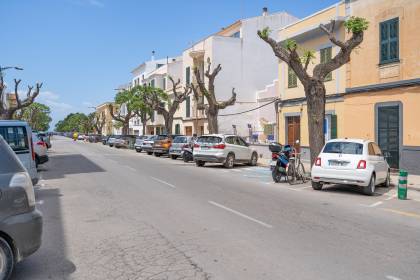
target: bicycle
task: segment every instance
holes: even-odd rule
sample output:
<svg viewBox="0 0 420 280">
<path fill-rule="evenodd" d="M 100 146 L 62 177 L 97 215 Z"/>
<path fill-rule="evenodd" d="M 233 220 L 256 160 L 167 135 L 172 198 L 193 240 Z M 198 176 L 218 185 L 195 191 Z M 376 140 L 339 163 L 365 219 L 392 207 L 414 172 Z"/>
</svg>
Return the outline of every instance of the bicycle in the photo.
<svg viewBox="0 0 420 280">
<path fill-rule="evenodd" d="M 305 169 L 303 164 L 301 160 L 301 153 L 297 153 L 295 149 L 294 150 L 293 155 L 289 160 L 289 164 L 287 170 L 287 180 L 290 185 L 296 184 L 294 183 L 299 180 L 303 183 L 307 182 L 306 181 Z"/>
</svg>

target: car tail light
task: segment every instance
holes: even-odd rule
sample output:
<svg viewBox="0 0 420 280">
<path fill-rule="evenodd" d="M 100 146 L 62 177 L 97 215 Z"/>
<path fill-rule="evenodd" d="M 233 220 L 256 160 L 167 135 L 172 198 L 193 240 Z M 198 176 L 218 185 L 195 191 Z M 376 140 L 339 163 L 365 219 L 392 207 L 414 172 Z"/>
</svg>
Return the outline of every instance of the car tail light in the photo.
<svg viewBox="0 0 420 280">
<path fill-rule="evenodd" d="M 201 146 L 198 144 L 194 144 L 194 148 L 199 148 Z"/>
<path fill-rule="evenodd" d="M 35 153 L 33 143 L 32 136 L 30 140 L 30 141 L 32 153 L 32 160 L 35 161 Z"/>
<path fill-rule="evenodd" d="M 214 145 L 213 148 L 216 149 L 225 149 L 226 145 L 224 144 L 216 144 L 218 145 Z"/>
<path fill-rule="evenodd" d="M 357 169 L 366 169 L 366 161 L 364 160 L 360 160 L 358 164 Z"/>
<path fill-rule="evenodd" d="M 321 159 L 319 156 L 317 159 L 316 157 L 315 166 L 321 166 Z"/>
<path fill-rule="evenodd" d="M 35 205 L 35 198 L 34 191 L 31 179 L 27 173 L 25 172 L 21 172 L 23 173 L 16 173 L 12 178 L 10 181 L 9 186 L 12 187 L 19 187 L 24 188 L 28 201 L 29 208 L 30 207 L 34 207 Z"/>
<path fill-rule="evenodd" d="M 274 153 L 273 151 L 272 155 L 272 159 L 274 160 L 278 159 L 279 156 L 278 153 Z"/>
</svg>

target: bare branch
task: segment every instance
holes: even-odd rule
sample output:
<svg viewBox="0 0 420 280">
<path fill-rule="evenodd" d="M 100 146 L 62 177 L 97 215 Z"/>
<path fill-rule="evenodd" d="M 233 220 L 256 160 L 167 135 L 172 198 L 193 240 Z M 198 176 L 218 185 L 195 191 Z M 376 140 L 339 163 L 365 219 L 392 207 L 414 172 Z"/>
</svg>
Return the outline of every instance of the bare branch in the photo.
<svg viewBox="0 0 420 280">
<path fill-rule="evenodd" d="M 268 36 L 263 36 L 262 32 L 260 31 L 257 32 L 257 33 L 260 38 L 270 45 L 273 50 L 274 54 L 281 60 L 287 63 L 290 61 L 290 57 L 289 53 L 281 44 L 276 42 L 275 40 Z"/>
<path fill-rule="evenodd" d="M 336 22 L 335 20 L 331 20 L 330 24 L 330 28 L 328 29 L 324 24 L 320 24 L 320 29 L 325 33 L 326 33 L 330 41 L 341 48 L 345 48 L 346 47 L 345 43 L 339 40 L 335 37 L 334 32 Z"/>
<path fill-rule="evenodd" d="M 229 106 L 233 105 L 236 101 L 236 95 L 237 95 L 235 91 L 235 88 L 232 88 L 232 95 L 230 99 L 226 101 L 220 102 L 218 104 L 218 109 L 224 109 Z"/>
</svg>

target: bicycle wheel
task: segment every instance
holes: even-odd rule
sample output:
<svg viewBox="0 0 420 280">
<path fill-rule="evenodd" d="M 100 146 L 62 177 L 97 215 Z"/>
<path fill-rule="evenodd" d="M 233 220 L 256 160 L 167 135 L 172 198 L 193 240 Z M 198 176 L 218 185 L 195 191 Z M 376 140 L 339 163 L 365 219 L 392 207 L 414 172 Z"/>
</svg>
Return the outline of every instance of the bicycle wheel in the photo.
<svg viewBox="0 0 420 280">
<path fill-rule="evenodd" d="M 294 184 L 296 180 L 296 173 L 294 161 L 290 161 L 289 164 L 287 171 L 287 180 L 290 185 Z"/>
<path fill-rule="evenodd" d="M 302 162 L 299 162 L 297 170 L 297 172 L 299 179 L 303 182 L 301 183 L 305 183 L 306 181 L 306 175 L 304 165 L 303 166 Z"/>
</svg>

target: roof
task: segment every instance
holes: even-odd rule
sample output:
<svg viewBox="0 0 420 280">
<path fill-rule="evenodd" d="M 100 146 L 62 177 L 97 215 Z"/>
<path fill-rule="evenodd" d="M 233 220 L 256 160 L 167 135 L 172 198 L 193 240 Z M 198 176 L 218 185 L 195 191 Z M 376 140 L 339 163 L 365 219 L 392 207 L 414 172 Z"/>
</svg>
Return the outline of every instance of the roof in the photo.
<svg viewBox="0 0 420 280">
<path fill-rule="evenodd" d="M 26 121 L 16 120 L 0 120 L 0 126 L 12 125 L 16 126 L 17 125 L 29 126 L 27 122 Z"/>
<path fill-rule="evenodd" d="M 371 140 L 366 139 L 352 138 L 337 138 L 339 139 L 334 139 L 327 141 L 327 143 L 332 142 L 353 142 L 363 144 L 367 142 L 374 142 Z"/>
</svg>

